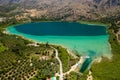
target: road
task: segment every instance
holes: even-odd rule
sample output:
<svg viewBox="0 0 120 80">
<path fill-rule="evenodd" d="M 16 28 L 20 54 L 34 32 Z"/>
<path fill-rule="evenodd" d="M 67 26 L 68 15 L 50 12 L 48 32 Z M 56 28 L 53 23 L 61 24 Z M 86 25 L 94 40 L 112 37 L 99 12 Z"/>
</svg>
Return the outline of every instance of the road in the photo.
<svg viewBox="0 0 120 80">
<path fill-rule="evenodd" d="M 60 71 L 59 80 L 63 80 L 63 70 L 62 63 L 59 57 L 58 56 L 58 50 L 53 47 L 51 47 L 55 50 L 56 58 L 58 61 L 60 66 L 60 70 L 58 71 Z"/>
</svg>

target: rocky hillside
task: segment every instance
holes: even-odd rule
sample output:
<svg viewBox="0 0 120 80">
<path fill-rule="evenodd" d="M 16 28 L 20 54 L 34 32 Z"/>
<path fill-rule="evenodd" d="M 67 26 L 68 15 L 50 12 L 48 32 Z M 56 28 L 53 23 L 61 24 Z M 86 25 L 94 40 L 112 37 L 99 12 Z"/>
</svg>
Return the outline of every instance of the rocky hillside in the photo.
<svg viewBox="0 0 120 80">
<path fill-rule="evenodd" d="M 94 20 L 109 16 L 113 16 L 120 13 L 120 0 L 0 0 L 0 16 L 12 16 L 16 17 L 16 16 L 20 18 L 26 17 L 30 17 L 45 18 L 49 19 L 50 18 L 61 20 L 76 20 L 78 19 L 83 20 L 87 19 Z"/>
</svg>

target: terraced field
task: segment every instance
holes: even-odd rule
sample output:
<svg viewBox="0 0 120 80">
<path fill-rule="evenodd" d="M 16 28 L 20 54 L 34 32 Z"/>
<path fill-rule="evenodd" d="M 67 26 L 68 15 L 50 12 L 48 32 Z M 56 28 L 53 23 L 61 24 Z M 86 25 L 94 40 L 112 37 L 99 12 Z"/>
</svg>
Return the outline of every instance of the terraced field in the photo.
<svg viewBox="0 0 120 80">
<path fill-rule="evenodd" d="M 16 56 L 12 54 L 7 55 L 9 54 L 1 54 L 0 53 L 0 57 L 2 55 L 2 57 L 0 59 L 0 66 L 1 64 L 0 68 L 1 72 L 0 75 L 0 79 L 3 80 L 7 80 L 5 79 L 10 80 L 14 80 L 25 79 L 23 80 L 29 79 L 35 76 L 37 72 L 37 68 L 33 65 L 32 64 L 31 66 L 32 62 L 30 62 L 30 60 L 26 58 L 20 58 L 22 59 L 18 58 L 20 59 L 16 58 Z"/>
<path fill-rule="evenodd" d="M 35 75 L 36 77 L 38 72 L 38 76 L 40 76 L 39 73 L 42 74 L 41 77 L 42 78 L 43 78 L 42 75 L 44 75 L 44 79 L 46 77 L 50 74 L 50 76 L 54 75 L 57 70 L 58 70 L 57 61 L 57 60 L 53 58 L 54 59 L 46 60 L 41 60 L 35 57 L 35 56 L 31 58 L 27 57 L 21 57 L 13 53 L 6 52 L 4 53 L 0 53 L 0 80 L 28 80 L 35 77 Z"/>
</svg>

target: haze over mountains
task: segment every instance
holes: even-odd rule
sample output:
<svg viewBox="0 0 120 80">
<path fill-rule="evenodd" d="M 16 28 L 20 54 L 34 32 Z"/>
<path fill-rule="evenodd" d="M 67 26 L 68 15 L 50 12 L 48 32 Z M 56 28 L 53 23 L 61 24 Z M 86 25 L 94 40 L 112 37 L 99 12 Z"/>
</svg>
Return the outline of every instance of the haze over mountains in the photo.
<svg viewBox="0 0 120 80">
<path fill-rule="evenodd" d="M 120 0 L 0 0 L 0 17 L 4 12 L 5 17 L 6 15 L 13 16 L 12 14 L 17 15 L 24 15 L 32 17 L 44 17 L 48 18 L 63 19 L 70 20 L 83 19 L 98 19 L 103 17 L 110 16 L 119 15 L 120 11 Z"/>
</svg>

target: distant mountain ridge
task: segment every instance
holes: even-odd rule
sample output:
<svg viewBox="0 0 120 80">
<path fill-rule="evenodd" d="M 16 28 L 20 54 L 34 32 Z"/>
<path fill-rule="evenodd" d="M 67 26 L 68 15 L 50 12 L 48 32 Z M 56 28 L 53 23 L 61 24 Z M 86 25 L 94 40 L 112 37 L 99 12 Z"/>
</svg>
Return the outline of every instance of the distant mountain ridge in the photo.
<svg viewBox="0 0 120 80">
<path fill-rule="evenodd" d="M 63 3 L 63 5 L 66 4 L 70 4 L 74 3 L 78 4 L 76 3 L 88 4 L 89 6 L 89 4 L 93 5 L 102 6 L 110 6 L 108 7 L 113 6 L 120 6 L 120 0 L 73 0 L 75 1 L 71 0 L 34 0 L 36 1 L 32 0 L 0 0 L 0 5 L 10 5 L 15 3 L 20 4 L 21 4 L 21 7 L 23 3 L 24 4 L 28 5 L 29 3 L 30 6 L 35 5 L 37 6 L 38 5 L 44 4 L 52 6 L 52 5 L 57 4 Z"/>
<path fill-rule="evenodd" d="M 92 19 L 96 19 L 100 17 L 111 16 L 112 16 L 119 13 L 120 11 L 120 0 L 73 0 L 75 1 L 71 0 L 0 0 L 0 10 L 3 12 L 0 12 L 0 14 L 5 13 L 3 14 L 10 13 L 25 13 L 27 9 L 27 13 L 31 13 L 29 14 L 33 13 L 28 11 L 29 10 L 34 10 L 32 9 L 37 10 L 34 12 L 39 14 L 33 14 L 36 15 L 37 17 L 41 17 L 41 15 L 45 17 L 50 18 L 63 19 L 71 20 L 76 19 L 85 19 L 83 18 Z"/>
</svg>

